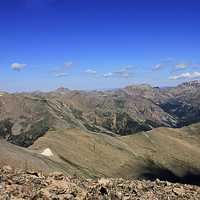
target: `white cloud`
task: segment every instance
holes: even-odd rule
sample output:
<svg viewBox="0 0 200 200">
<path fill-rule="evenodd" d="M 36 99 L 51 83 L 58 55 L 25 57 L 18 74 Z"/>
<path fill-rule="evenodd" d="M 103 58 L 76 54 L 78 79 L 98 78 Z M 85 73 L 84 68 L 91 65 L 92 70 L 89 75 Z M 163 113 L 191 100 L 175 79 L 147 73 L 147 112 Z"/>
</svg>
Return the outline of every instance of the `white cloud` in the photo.
<svg viewBox="0 0 200 200">
<path fill-rule="evenodd" d="M 183 63 L 179 63 L 175 64 L 175 67 L 178 69 L 185 69 L 191 67 L 200 67 L 200 64 L 198 63 L 189 62 L 187 63 L 181 62 Z"/>
<path fill-rule="evenodd" d="M 185 63 L 179 63 L 175 64 L 175 67 L 178 69 L 184 69 L 189 67 L 189 64 Z"/>
<path fill-rule="evenodd" d="M 158 63 L 160 64 L 156 64 L 153 68 L 154 70 L 158 70 L 162 68 L 163 66 L 164 68 L 164 64 L 162 63 Z"/>
<path fill-rule="evenodd" d="M 160 63 L 159 63 L 154 66 L 153 65 L 153 70 L 159 70 L 165 67 L 169 67 L 173 65 L 174 59 L 175 58 L 168 57 L 166 58 L 161 60 Z"/>
<path fill-rule="evenodd" d="M 87 69 L 86 71 L 85 69 L 85 73 L 92 75 L 96 75 L 98 73 L 96 71 L 91 69 Z"/>
<path fill-rule="evenodd" d="M 123 78 L 131 77 L 133 74 L 133 70 L 134 66 L 132 65 L 128 65 L 123 68 L 119 70 L 113 72 L 113 75 L 117 75 L 115 76 Z"/>
<path fill-rule="evenodd" d="M 18 71 L 19 71 L 28 65 L 26 64 L 19 63 L 15 62 L 17 63 L 12 63 L 11 66 L 12 69 Z"/>
<path fill-rule="evenodd" d="M 109 72 L 110 73 L 105 73 L 103 76 L 106 78 L 112 77 L 113 75 L 113 73 Z"/>
<path fill-rule="evenodd" d="M 122 78 L 128 78 L 133 76 L 133 70 L 135 66 L 131 65 L 129 65 L 125 66 L 126 67 L 120 69 L 116 71 L 110 72 L 103 74 L 103 77 L 107 78 L 111 77 Z"/>
<path fill-rule="evenodd" d="M 183 73 L 178 75 L 171 76 L 168 78 L 172 80 L 183 79 L 189 79 L 196 78 L 200 78 L 200 72 L 193 72 L 189 73 L 191 72 L 185 72 L 187 73 Z"/>
<path fill-rule="evenodd" d="M 70 67 L 71 68 L 73 65 L 73 63 L 71 62 L 65 62 L 62 67 L 60 67 L 56 69 L 52 70 L 52 73 L 57 77 L 61 77 L 69 75 L 68 74 L 67 72 L 66 74 L 67 69 L 68 71 Z"/>
<path fill-rule="evenodd" d="M 67 73 L 56 73 L 55 76 L 58 77 L 64 77 L 70 75 Z"/>
<path fill-rule="evenodd" d="M 113 72 L 114 74 L 120 77 L 125 77 L 123 78 L 130 77 L 132 74 L 132 72 L 126 69 L 123 69 Z"/>
<path fill-rule="evenodd" d="M 167 68 L 166 67 L 174 71 L 179 70 L 184 70 L 188 68 L 196 67 L 200 67 L 200 63 L 195 63 L 188 61 L 189 62 L 180 61 L 182 62 L 178 61 L 177 63 L 176 59 L 171 58 L 167 58 L 163 60 L 161 60 L 161 62 L 152 67 L 154 68 L 151 69 L 155 70 L 159 70 L 163 68 Z"/>
</svg>

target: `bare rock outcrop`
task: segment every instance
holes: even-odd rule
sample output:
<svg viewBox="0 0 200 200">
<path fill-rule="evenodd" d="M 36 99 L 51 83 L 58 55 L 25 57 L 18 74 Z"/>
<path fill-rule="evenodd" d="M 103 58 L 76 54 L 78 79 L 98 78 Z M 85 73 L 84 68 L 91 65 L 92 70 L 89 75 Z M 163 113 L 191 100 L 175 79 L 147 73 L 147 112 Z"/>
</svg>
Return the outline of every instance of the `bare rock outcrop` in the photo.
<svg viewBox="0 0 200 200">
<path fill-rule="evenodd" d="M 149 181 L 128 180 L 120 179 L 108 179 L 102 178 L 97 180 L 87 179 L 80 179 L 76 177 L 66 177 L 61 173 L 55 172 L 48 175 L 44 175 L 39 172 L 33 171 L 29 171 L 15 170 L 8 166 L 4 166 L 4 167 L 0 169 L 1 174 L 0 177 L 0 200 L 19 200 L 27 199 L 38 200 L 51 200 L 49 199 L 58 200 L 106 200 L 154 200 L 184 200 L 189 199 L 194 200 L 200 199 L 200 187 L 191 185 L 175 184 L 169 182 L 157 180 L 153 182 Z"/>
</svg>

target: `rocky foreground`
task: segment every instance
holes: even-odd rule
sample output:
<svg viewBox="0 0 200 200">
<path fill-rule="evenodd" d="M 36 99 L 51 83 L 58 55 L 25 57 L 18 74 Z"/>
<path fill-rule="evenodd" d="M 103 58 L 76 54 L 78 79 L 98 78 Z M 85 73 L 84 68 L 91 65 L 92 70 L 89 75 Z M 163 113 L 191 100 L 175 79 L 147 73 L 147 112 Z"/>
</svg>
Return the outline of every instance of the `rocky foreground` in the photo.
<svg viewBox="0 0 200 200">
<path fill-rule="evenodd" d="M 48 175 L 44 175 L 39 172 L 31 171 L 15 170 L 8 166 L 6 166 L 0 169 L 0 199 L 5 200 L 18 200 L 22 199 L 43 200 L 41 199 L 48 200 L 50 199 L 55 200 L 71 200 L 75 199 L 82 200 L 96 200 L 94 199 L 106 200 L 110 199 L 117 200 L 132 200 L 136 199 L 147 200 L 160 200 L 158 199 L 167 200 L 179 199 L 183 200 L 185 199 L 200 200 L 200 186 L 177 184 L 171 183 L 163 181 L 156 180 L 155 182 L 147 181 L 130 180 L 118 179 L 106 179 L 104 178 L 96 180 L 83 180 L 79 178 L 75 177 L 66 177 L 61 173 L 56 172 Z"/>
</svg>

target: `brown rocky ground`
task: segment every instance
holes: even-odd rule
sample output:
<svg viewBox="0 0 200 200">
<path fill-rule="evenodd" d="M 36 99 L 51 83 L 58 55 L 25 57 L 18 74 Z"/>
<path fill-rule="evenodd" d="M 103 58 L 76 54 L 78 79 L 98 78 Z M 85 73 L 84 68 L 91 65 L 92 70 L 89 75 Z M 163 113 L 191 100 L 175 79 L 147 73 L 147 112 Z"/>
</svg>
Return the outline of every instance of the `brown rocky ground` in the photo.
<svg viewBox="0 0 200 200">
<path fill-rule="evenodd" d="M 48 200 L 52 199 L 55 200 L 71 200 L 75 199 L 82 200 L 98 200 L 96 199 L 105 200 L 111 199 L 116 200 L 159 200 L 159 199 L 166 200 L 173 200 L 178 199 L 182 200 L 187 199 L 197 200 L 200 199 L 200 186 L 177 184 L 164 181 L 157 180 L 153 182 L 149 181 L 127 180 L 123 179 L 108 179 L 102 178 L 97 180 L 87 179 L 81 179 L 74 177 L 66 177 L 61 173 L 52 173 L 48 175 L 44 175 L 40 172 L 32 171 L 15 170 L 8 166 L 5 166 L 0 169 L 0 200 L 23 200 L 21 199 L 43 200 L 41 199 Z"/>
</svg>

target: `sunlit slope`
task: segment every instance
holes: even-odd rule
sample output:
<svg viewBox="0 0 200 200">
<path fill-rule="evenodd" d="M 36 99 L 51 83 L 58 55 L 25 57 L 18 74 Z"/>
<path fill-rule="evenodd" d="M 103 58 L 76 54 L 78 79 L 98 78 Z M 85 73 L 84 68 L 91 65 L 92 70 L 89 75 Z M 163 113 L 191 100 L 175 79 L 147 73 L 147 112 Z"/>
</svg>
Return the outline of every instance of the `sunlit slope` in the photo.
<svg viewBox="0 0 200 200">
<path fill-rule="evenodd" d="M 124 172 L 119 169 L 124 168 L 133 169 L 135 173 L 133 174 L 137 174 L 137 172 L 141 167 L 145 165 L 143 161 L 133 152 L 126 143 L 122 142 L 119 138 L 101 134 L 84 132 L 77 129 L 68 129 L 59 132 L 57 131 L 50 131 L 44 136 L 38 139 L 30 148 L 30 149 L 38 151 L 42 151 L 45 149 L 50 148 L 53 153 L 59 158 L 66 163 L 70 164 L 80 170 L 84 170 L 85 176 L 118 176 L 120 177 L 124 175 Z"/>
<path fill-rule="evenodd" d="M 5 141 L 0 140 L 0 167 L 1 167 L 5 165 L 9 165 L 16 168 L 27 169 L 32 169 L 41 171 L 45 173 L 51 172 L 54 171 L 61 171 L 67 174 L 67 172 L 65 168 L 63 168 L 61 164 L 55 161 L 41 155 L 37 153 L 31 151 L 24 148 L 19 147 L 12 144 L 10 144 Z M 65 166 L 67 166 L 66 163 Z"/>
<path fill-rule="evenodd" d="M 63 131 L 57 132 L 50 131 L 44 136 L 38 139 L 30 148 L 31 150 L 42 151 L 47 148 L 50 148 L 55 155 L 63 162 L 71 165 L 79 171 L 83 170 L 83 174 L 87 176 L 99 176 L 103 175 L 108 176 L 144 178 L 151 178 L 163 176 L 168 176 L 171 178 L 184 178 L 191 175 L 195 176 L 200 174 L 200 129 L 199 130 L 200 124 L 190 126 L 180 129 L 162 128 L 158 128 L 151 131 L 122 137 L 113 137 L 106 135 L 92 133 L 88 133 L 75 129 L 67 129 Z"/>
</svg>

